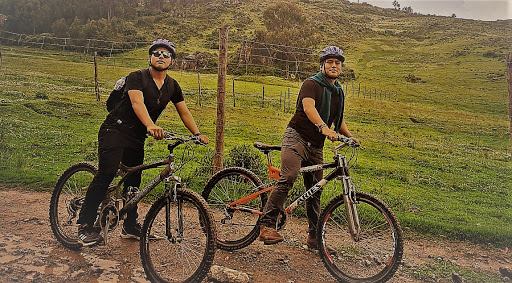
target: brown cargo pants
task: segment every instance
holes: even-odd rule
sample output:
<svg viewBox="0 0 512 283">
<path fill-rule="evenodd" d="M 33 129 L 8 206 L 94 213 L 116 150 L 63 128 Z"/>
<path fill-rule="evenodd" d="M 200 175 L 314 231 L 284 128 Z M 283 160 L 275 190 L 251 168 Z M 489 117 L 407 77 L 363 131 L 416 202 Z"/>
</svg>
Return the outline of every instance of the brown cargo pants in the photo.
<svg viewBox="0 0 512 283">
<path fill-rule="evenodd" d="M 276 227 L 277 218 L 288 196 L 288 192 L 293 186 L 299 173 L 300 168 L 306 166 L 320 164 L 323 162 L 323 147 L 316 147 L 307 142 L 293 129 L 288 127 L 285 132 L 283 137 L 281 154 L 282 158 L 280 179 L 271 193 L 263 210 L 263 214 L 260 220 L 260 224 L 274 228 Z M 320 205 L 321 189 L 306 201 L 306 212 L 308 219 L 308 232 L 312 237 L 316 237 L 316 227 L 320 211 Z M 323 170 L 303 174 L 304 182 L 306 189 L 310 188 L 323 177 Z"/>
</svg>

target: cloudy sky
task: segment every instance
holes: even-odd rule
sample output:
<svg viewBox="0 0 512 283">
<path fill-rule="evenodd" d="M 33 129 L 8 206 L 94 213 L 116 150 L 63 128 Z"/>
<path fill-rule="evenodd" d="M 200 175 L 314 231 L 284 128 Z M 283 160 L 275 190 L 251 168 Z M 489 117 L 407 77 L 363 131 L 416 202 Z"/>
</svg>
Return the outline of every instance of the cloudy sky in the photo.
<svg viewBox="0 0 512 283">
<path fill-rule="evenodd" d="M 512 19 L 512 0 L 397 0 L 401 7 L 411 7 L 413 11 L 423 14 L 433 14 L 443 16 L 450 16 L 454 13 L 459 18 L 474 19 L 478 20 L 493 21 L 500 19 Z M 365 2 L 372 5 L 385 8 L 393 8 L 392 4 L 394 0 L 349 0 L 352 2 Z"/>
</svg>

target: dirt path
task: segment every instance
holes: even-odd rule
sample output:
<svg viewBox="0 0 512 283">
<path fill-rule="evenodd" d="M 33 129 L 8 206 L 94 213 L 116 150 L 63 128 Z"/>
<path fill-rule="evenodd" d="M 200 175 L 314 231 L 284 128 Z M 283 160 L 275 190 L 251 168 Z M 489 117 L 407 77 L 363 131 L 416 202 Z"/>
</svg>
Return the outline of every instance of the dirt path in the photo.
<svg viewBox="0 0 512 283">
<path fill-rule="evenodd" d="M 48 210 L 50 193 L 7 189 L 0 189 L 0 282 L 147 282 L 140 261 L 137 242 L 123 239 L 114 235 L 110 236 L 108 245 L 82 249 L 78 251 L 72 251 L 62 247 L 53 236 L 48 219 Z M 284 232 L 285 242 L 272 246 L 265 246 L 257 241 L 246 248 L 235 252 L 217 251 L 215 264 L 249 273 L 250 282 L 334 282 L 316 253 L 304 248 L 305 242 L 305 224 L 296 219 L 291 219 Z M 488 273 L 499 274 L 498 267 L 505 267 L 512 271 L 512 251 L 500 250 L 458 241 L 434 240 L 406 234 L 403 264 L 391 282 L 424 282 L 413 279 L 411 274 L 422 264 L 442 259 L 447 260 L 459 266 Z M 433 278 L 431 282 L 451 282 L 446 279 Z"/>
</svg>

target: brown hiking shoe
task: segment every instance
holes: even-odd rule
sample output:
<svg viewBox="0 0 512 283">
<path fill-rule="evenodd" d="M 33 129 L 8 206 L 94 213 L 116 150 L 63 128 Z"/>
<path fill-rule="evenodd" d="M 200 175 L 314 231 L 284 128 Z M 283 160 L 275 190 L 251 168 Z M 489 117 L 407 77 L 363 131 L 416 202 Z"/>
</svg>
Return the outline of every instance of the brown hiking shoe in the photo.
<svg viewBox="0 0 512 283">
<path fill-rule="evenodd" d="M 263 225 L 260 226 L 260 231 L 259 240 L 264 242 L 265 245 L 268 245 L 275 244 L 284 240 L 284 238 L 273 228 L 267 227 Z"/>
<path fill-rule="evenodd" d="M 307 247 L 310 249 L 319 250 L 317 239 L 316 237 L 312 237 L 309 235 L 308 234 L 307 243 Z M 326 246 L 326 250 L 329 254 L 334 255 L 336 255 L 337 254 L 336 250 L 328 246 Z"/>
</svg>

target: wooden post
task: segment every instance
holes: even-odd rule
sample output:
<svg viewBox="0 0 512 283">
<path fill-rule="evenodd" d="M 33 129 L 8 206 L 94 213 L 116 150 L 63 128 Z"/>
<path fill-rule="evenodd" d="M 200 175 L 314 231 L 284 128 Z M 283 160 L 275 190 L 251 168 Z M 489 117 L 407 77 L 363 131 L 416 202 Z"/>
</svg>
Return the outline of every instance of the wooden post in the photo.
<svg viewBox="0 0 512 283">
<path fill-rule="evenodd" d="M 225 26 L 219 29 L 219 52 L 218 73 L 217 96 L 217 109 L 216 132 L 216 136 L 215 153 L 213 163 L 213 174 L 223 169 L 224 139 L 225 117 L 225 106 L 226 94 L 225 92 L 227 68 L 227 51 L 228 27 Z"/>
<path fill-rule="evenodd" d="M 290 100 L 290 88 L 288 88 L 288 94 L 287 92 L 288 96 L 288 111 L 290 111 L 290 103 L 291 105 Z"/>
<path fill-rule="evenodd" d="M 266 107 L 265 106 L 265 85 L 263 85 L 262 88 L 262 108 Z"/>
<path fill-rule="evenodd" d="M 97 52 L 95 52 L 94 55 L 94 75 L 95 85 L 96 101 L 100 101 L 99 87 L 98 80 L 97 60 Z"/>
<path fill-rule="evenodd" d="M 280 91 L 280 101 L 279 108 L 283 107 L 282 106 L 282 91 Z"/>
<path fill-rule="evenodd" d="M 235 81 L 233 78 L 232 85 L 233 101 L 233 107 L 236 107 L 236 103 L 235 88 Z"/>
<path fill-rule="evenodd" d="M 200 74 L 199 72 L 197 73 L 198 79 L 198 98 L 199 106 L 202 106 L 201 99 L 202 99 L 201 94 L 202 94 L 201 91 L 201 83 Z"/>
<path fill-rule="evenodd" d="M 510 132 L 511 152 L 512 155 L 512 53 L 508 53 L 506 60 L 507 64 L 507 69 L 508 77 L 507 75 L 508 85 L 508 91 L 509 105 L 510 125 Z"/>
</svg>

